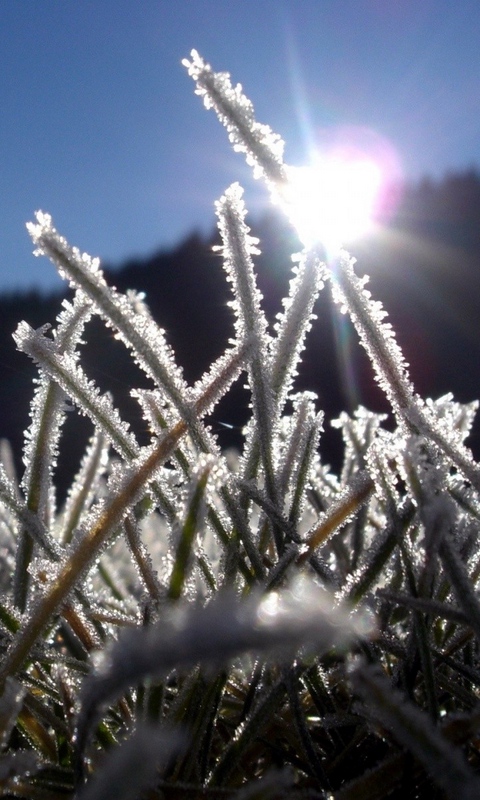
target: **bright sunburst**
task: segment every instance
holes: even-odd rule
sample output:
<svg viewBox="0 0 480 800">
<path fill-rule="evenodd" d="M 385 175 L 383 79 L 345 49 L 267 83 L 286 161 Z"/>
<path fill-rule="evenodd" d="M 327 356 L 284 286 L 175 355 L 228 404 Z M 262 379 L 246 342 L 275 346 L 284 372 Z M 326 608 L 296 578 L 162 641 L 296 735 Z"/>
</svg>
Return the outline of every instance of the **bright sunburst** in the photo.
<svg viewBox="0 0 480 800">
<path fill-rule="evenodd" d="M 383 181 L 382 171 L 379 164 L 367 156 L 350 157 L 339 154 L 332 154 L 323 158 L 318 157 L 310 167 L 290 167 L 289 185 L 285 195 L 287 206 L 287 212 L 305 247 L 321 242 L 329 254 L 334 254 L 344 244 L 367 233 L 373 225 Z"/>
</svg>

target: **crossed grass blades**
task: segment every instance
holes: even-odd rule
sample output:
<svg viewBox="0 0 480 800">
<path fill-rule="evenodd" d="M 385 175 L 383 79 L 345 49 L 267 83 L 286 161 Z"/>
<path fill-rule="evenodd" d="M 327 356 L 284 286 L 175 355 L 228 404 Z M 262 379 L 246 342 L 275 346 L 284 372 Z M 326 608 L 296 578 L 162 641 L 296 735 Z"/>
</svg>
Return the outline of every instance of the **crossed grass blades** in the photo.
<svg viewBox="0 0 480 800">
<path fill-rule="evenodd" d="M 480 796 L 478 733 L 480 726 L 478 646 L 480 637 L 479 468 L 464 445 L 478 404 L 458 405 L 450 395 L 433 402 L 417 396 L 384 311 L 354 272 L 354 260 L 344 251 L 326 265 L 318 246 L 298 254 L 288 294 L 273 326 L 264 315 L 253 262 L 258 242 L 250 236 L 240 187 L 234 183 L 217 203 L 224 269 L 232 290 L 235 335 L 225 352 L 195 386 L 187 385 L 162 330 L 152 318 L 141 294 L 121 294 L 106 283 L 98 262 L 69 245 L 41 212 L 29 229 L 38 254 L 48 256 L 74 292 L 54 326 L 35 330 L 22 321 L 15 334 L 16 345 L 39 365 L 24 451 L 25 474 L 19 484 L 5 443 L 0 470 L 1 538 L 0 797 L 96 800 L 136 798 L 325 798 L 365 800 L 388 797 L 475 798 Z M 345 441 L 342 474 L 334 475 L 320 459 L 322 417 L 310 392 L 295 393 L 295 374 L 313 317 L 314 302 L 324 284 L 329 284 L 335 301 L 352 319 L 397 421 L 393 432 L 382 427 L 383 418 L 362 408 L 337 420 Z M 194 50 L 184 63 L 208 109 L 213 107 L 232 141 L 285 208 L 289 176 L 280 137 L 255 120 L 252 104 L 225 73 L 215 73 Z M 93 315 L 100 316 L 151 380 L 152 389 L 131 391 L 152 434 L 149 446 L 141 446 L 109 396 L 102 394 L 81 367 L 81 339 Z M 222 452 L 204 419 L 238 378 L 249 385 L 252 407 L 241 453 Z M 92 436 L 63 508 L 55 506 L 55 468 L 64 419 L 72 404 L 92 421 Z"/>
</svg>

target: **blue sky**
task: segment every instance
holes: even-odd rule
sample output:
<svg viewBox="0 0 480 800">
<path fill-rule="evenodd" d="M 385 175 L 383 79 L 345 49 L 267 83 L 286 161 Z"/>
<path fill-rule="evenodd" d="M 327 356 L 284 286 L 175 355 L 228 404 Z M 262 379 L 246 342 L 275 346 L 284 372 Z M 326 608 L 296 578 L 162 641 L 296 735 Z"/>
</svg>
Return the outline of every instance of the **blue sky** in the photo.
<svg viewBox="0 0 480 800">
<path fill-rule="evenodd" d="M 24 224 L 38 207 L 52 214 L 57 227 L 72 243 L 112 264 L 172 245 L 194 228 L 207 233 L 214 224 L 213 203 L 235 179 L 246 185 L 246 201 L 252 213 L 259 213 L 266 197 L 252 181 L 240 155 L 232 154 L 225 133 L 211 112 L 206 112 L 180 62 L 194 46 L 217 70 L 228 70 L 254 102 L 257 117 L 286 138 L 286 159 L 295 164 L 306 160 L 309 144 L 339 129 L 362 127 L 390 145 L 409 180 L 480 165 L 480 3 L 476 0 L 247 0 L 141 0 L 0 0 L 0 291 L 37 287 L 47 290 L 61 285 L 48 261 L 34 258 Z"/>
</svg>

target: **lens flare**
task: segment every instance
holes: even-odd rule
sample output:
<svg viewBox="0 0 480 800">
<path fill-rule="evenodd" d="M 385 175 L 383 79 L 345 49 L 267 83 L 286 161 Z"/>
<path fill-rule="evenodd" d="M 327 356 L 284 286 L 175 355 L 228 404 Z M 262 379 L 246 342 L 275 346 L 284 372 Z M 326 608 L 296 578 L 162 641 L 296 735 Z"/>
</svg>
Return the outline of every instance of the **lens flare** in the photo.
<svg viewBox="0 0 480 800">
<path fill-rule="evenodd" d="M 289 177 L 289 185 L 286 195 L 289 216 L 305 246 L 322 243 L 328 251 L 335 251 L 342 247 L 346 241 L 350 241 L 368 232 L 374 224 L 376 206 L 382 184 L 382 175 L 379 165 L 367 158 L 351 160 L 336 156 L 316 160 L 315 164 L 309 167 L 291 167 Z"/>
<path fill-rule="evenodd" d="M 340 248 L 369 233 L 378 222 L 382 222 L 392 214 L 399 198 L 398 194 L 401 181 L 401 170 L 398 156 L 391 144 L 377 133 L 367 128 L 344 127 L 331 132 L 331 138 L 311 154 L 309 166 L 289 167 L 288 185 L 283 194 L 286 211 L 306 248 L 316 244 L 322 244 L 329 255 L 335 255 Z"/>
</svg>

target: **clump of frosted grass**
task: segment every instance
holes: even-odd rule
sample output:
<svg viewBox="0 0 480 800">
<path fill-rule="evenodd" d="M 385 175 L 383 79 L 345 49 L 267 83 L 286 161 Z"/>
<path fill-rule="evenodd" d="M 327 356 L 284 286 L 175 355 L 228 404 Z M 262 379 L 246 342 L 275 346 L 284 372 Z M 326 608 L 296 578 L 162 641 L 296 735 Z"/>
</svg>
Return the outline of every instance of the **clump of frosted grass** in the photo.
<svg viewBox="0 0 480 800">
<path fill-rule="evenodd" d="M 263 310 L 254 266 L 259 244 L 249 233 L 241 187 L 234 183 L 217 203 L 223 265 L 232 291 L 235 338 L 195 385 L 189 387 L 162 328 L 153 319 L 142 297 L 109 287 L 97 260 L 70 246 L 43 212 L 28 226 L 38 255 L 47 255 L 74 292 L 53 326 L 35 330 L 21 321 L 14 335 L 17 346 L 38 365 L 38 375 L 24 449 L 25 474 L 18 483 L 6 445 L 0 450 L 1 600 L 0 790 L 5 797 L 106 799 L 187 797 L 280 798 L 478 797 L 478 726 L 480 607 L 477 594 L 480 472 L 465 445 L 477 404 L 460 405 L 449 395 L 435 401 L 418 397 L 385 312 L 355 274 L 354 260 L 344 251 L 327 267 L 317 246 L 298 254 L 289 291 L 272 327 Z M 397 422 L 394 431 L 383 428 L 384 417 L 361 409 L 336 421 L 345 441 L 343 469 L 335 476 L 321 458 L 322 413 L 313 394 L 295 391 L 295 377 L 314 317 L 314 301 L 327 282 L 335 300 L 352 319 Z M 216 73 L 195 51 L 184 63 L 207 107 L 215 110 L 235 149 L 245 154 L 257 177 L 265 179 L 275 201 L 286 204 L 289 174 L 280 137 L 255 119 L 253 105 L 225 73 Z M 124 344 L 155 388 L 131 391 L 152 436 L 142 447 L 110 396 L 103 395 L 82 366 L 79 348 L 87 322 L 98 315 Z M 205 419 L 239 377 L 251 391 L 251 415 L 240 454 L 222 453 Z M 63 508 L 56 508 L 55 473 L 66 409 L 72 404 L 92 421 L 92 434 Z"/>
</svg>

